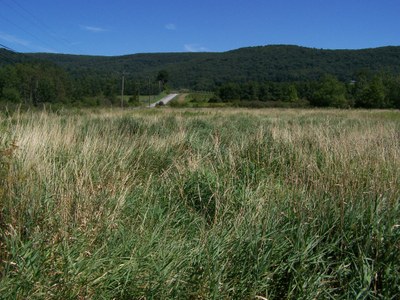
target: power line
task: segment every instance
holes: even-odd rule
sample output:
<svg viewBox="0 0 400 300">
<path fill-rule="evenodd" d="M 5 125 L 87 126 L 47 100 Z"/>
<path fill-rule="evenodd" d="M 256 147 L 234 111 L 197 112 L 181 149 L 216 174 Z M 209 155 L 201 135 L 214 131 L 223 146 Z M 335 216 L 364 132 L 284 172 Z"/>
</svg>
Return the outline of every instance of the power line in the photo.
<svg viewBox="0 0 400 300">
<path fill-rule="evenodd" d="M 60 42 L 64 44 L 65 46 L 71 50 L 74 50 L 70 48 L 71 44 L 71 42 L 65 39 L 60 37 L 51 30 L 49 26 L 48 26 L 42 21 L 32 13 L 29 11 L 18 2 L 15 0 L 11 0 L 16 6 L 18 6 L 19 10 L 18 10 L 6 3 L 6 4 L 21 16 L 24 17 L 20 12 L 20 10 L 24 11 L 24 12 L 28 17 L 29 15 L 30 21 L 31 23 L 37 25 L 43 29 L 48 35 L 50 37 L 55 41 L 58 43 Z"/>
<path fill-rule="evenodd" d="M 21 62 L 23 61 L 22 58 L 32 61 L 32 57 L 34 59 L 36 59 L 28 54 L 19 52 L 5 45 L 0 43 L 0 57 L 6 61 L 13 63 L 17 62 Z M 15 56 L 13 57 L 8 56 L 6 52 L 1 51 L 3 49 L 10 52 Z"/>
<path fill-rule="evenodd" d="M 12 58 L 2 51 L 1 50 L 3 49 L 10 52 L 14 54 L 17 54 L 17 52 L 11 48 L 2 44 L 0 44 L 0 58 L 5 61 L 12 62 L 10 63 L 15 62 L 13 58 Z"/>
<path fill-rule="evenodd" d="M 6 16 L 3 14 L 1 18 L 10 24 L 17 28 L 21 31 L 29 35 L 42 44 L 50 48 L 50 49 L 54 47 L 48 43 L 31 32 L 27 30 L 18 24 L 11 20 Z M 17 12 L 19 14 L 20 14 L 19 11 L 16 10 L 6 2 L 2 1 L 5 4 L 10 8 Z M 20 44 L 24 47 L 31 50 L 35 51 L 35 49 L 24 44 Z M 26 18 L 22 16 L 25 20 Z"/>
<path fill-rule="evenodd" d="M 44 41 L 35 35 L 29 32 L 23 28 L 6 17 L 2 16 L 3 19 L 8 22 L 12 25 L 16 27 L 20 30 L 31 36 L 41 43 L 46 45 L 52 48 L 52 46 L 48 44 Z M 21 45 L 24 46 L 26 48 L 30 48 L 31 50 L 35 50 L 30 47 L 26 45 Z"/>
<path fill-rule="evenodd" d="M 0 44 L 0 47 L 12 52 L 16 53 L 16 51 L 9 47 L 2 44 Z"/>
</svg>

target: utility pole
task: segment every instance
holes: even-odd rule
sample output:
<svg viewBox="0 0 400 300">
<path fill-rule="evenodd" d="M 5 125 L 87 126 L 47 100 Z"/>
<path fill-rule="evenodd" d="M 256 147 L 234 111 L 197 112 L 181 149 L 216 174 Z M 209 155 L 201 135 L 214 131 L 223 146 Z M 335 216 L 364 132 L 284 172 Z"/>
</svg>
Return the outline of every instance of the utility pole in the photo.
<svg viewBox="0 0 400 300">
<path fill-rule="evenodd" d="M 124 83 L 125 77 L 124 79 L 124 74 L 122 75 L 122 79 L 121 94 L 121 108 L 123 108 L 123 104 L 124 92 Z"/>
</svg>

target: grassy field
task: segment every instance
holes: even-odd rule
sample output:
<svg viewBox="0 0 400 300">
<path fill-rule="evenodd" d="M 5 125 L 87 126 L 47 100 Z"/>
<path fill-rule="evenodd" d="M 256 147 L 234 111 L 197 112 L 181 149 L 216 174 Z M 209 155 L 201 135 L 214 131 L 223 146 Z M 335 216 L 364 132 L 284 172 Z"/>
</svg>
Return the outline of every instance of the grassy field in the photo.
<svg viewBox="0 0 400 300">
<path fill-rule="evenodd" d="M 167 96 L 167 93 L 163 92 L 159 93 L 161 94 L 154 95 L 150 95 L 150 103 L 152 103 L 156 102 L 160 100 L 164 97 Z M 148 106 L 149 102 L 149 96 L 147 95 L 140 95 L 139 100 L 143 105 Z"/>
<path fill-rule="evenodd" d="M 275 110 L 200 110 L 149 109 L 141 110 L 64 111 L 56 114 L 36 112 L 0 116 L 0 201 L 0 299 L 341 299 L 398 299 L 400 295 L 400 115 L 399 111 Z"/>
</svg>

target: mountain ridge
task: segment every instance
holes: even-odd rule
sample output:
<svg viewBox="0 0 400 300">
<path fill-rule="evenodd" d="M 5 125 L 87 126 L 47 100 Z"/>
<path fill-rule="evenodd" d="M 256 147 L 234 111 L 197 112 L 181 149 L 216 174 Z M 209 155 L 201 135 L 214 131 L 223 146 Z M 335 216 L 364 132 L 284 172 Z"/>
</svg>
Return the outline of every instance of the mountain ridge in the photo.
<svg viewBox="0 0 400 300">
<path fill-rule="evenodd" d="M 331 74 L 343 81 L 351 80 L 360 71 L 377 72 L 384 72 L 394 74 L 400 74 L 400 46 L 384 46 L 375 48 L 355 49 L 322 49 L 293 45 L 278 44 L 274 45 L 244 47 L 223 52 L 179 52 L 141 53 L 113 56 L 78 55 L 72 54 L 39 53 L 13 54 L 14 57 L 23 56 L 20 60 L 24 61 L 29 60 L 27 57 L 37 60 L 52 62 L 63 68 L 74 77 L 86 76 L 88 73 L 103 76 L 120 76 L 123 72 L 128 78 L 141 80 L 149 77 L 154 78 L 160 70 L 166 70 L 170 76 L 170 84 L 177 88 L 210 89 L 224 82 L 268 81 L 285 82 L 315 80 L 326 74 Z M 0 57 L 2 59 L 4 52 Z"/>
</svg>

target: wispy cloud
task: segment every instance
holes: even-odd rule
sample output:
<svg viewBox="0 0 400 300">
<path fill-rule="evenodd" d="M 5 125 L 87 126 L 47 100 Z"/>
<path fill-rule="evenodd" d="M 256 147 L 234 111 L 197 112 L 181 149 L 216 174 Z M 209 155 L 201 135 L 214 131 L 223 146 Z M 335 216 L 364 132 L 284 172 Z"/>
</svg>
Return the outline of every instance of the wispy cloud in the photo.
<svg viewBox="0 0 400 300">
<path fill-rule="evenodd" d="M 54 49 L 45 47 L 37 46 L 35 46 L 35 51 L 43 52 L 48 53 L 60 53 L 60 52 Z"/>
<path fill-rule="evenodd" d="M 85 30 L 90 32 L 97 33 L 106 32 L 109 30 L 100 27 L 90 26 L 85 25 L 81 25 L 80 27 Z"/>
<path fill-rule="evenodd" d="M 198 44 L 185 44 L 184 47 L 185 50 L 189 52 L 204 52 L 208 51 L 208 49 Z"/>
<path fill-rule="evenodd" d="M 13 35 L 8 34 L 1 32 L 0 33 L 0 39 L 7 42 L 23 46 L 28 46 L 31 44 L 30 41 L 29 41 L 22 39 L 19 38 Z"/>
<path fill-rule="evenodd" d="M 2 32 L 0 32 L 0 40 L 16 45 L 26 47 L 24 48 L 29 49 L 35 51 L 51 53 L 58 53 L 57 51 L 51 48 L 41 46 L 24 39 L 22 39 L 13 35 Z"/>
<path fill-rule="evenodd" d="M 165 29 L 169 30 L 173 30 L 172 31 L 177 29 L 176 25 L 172 23 L 167 24 L 165 25 Z"/>
</svg>

